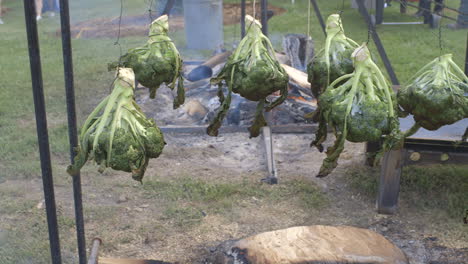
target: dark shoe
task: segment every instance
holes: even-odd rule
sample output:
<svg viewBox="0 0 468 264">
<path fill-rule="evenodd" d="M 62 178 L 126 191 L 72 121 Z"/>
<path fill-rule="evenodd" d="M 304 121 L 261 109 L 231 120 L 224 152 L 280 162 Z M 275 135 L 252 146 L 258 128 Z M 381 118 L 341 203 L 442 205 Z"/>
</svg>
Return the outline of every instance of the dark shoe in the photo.
<svg viewBox="0 0 468 264">
<path fill-rule="evenodd" d="M 423 11 L 421 10 L 418 11 L 412 16 L 417 17 L 422 17 L 423 15 Z"/>
<path fill-rule="evenodd" d="M 447 28 L 454 30 L 461 29 L 468 29 L 468 24 L 464 25 L 458 24 L 459 23 L 455 23 L 453 24 L 449 24 L 448 23 Z"/>
</svg>

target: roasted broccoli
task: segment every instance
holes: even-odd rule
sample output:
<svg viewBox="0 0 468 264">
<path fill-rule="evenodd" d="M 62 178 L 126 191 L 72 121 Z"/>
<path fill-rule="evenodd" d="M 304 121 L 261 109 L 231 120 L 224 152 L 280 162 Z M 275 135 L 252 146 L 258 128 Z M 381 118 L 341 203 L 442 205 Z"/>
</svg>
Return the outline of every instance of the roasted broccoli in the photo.
<svg viewBox="0 0 468 264">
<path fill-rule="evenodd" d="M 161 153 L 165 144 L 163 135 L 153 120 L 146 117 L 134 100 L 134 74 L 131 68 L 119 68 L 118 75 L 114 83 L 114 87 L 112 91 L 93 111 L 86 120 L 81 129 L 79 140 L 79 144 L 73 164 L 68 167 L 67 172 L 71 175 L 76 175 L 88 160 L 93 160 L 100 165 L 99 171 L 103 172 L 106 167 L 127 172 L 132 172 L 132 178 L 141 182 L 150 158 L 157 158 Z"/>
<path fill-rule="evenodd" d="M 144 86 L 150 88 L 150 98 L 155 98 L 157 89 L 165 82 L 171 89 L 174 89 L 177 81 L 177 96 L 174 100 L 174 110 L 184 103 L 185 93 L 183 85 L 182 68 L 182 60 L 176 47 L 167 34 L 168 30 L 168 16 L 164 15 L 151 22 L 149 33 L 149 38 L 146 44 L 141 47 L 130 49 L 127 54 L 123 55 L 120 59 L 120 61 L 109 64 L 109 70 L 115 70 L 117 66 L 132 68 L 136 76 L 136 80 Z"/>
<path fill-rule="evenodd" d="M 246 15 L 246 23 L 248 30 L 246 36 L 243 38 L 234 52 L 229 58 L 227 62 L 217 77 L 211 79 L 211 83 L 218 86 L 218 94 L 221 104 L 219 112 L 207 129 L 207 133 L 212 136 L 216 136 L 224 118 L 228 112 L 231 101 L 231 93 L 234 92 L 239 94 L 245 98 L 252 101 L 258 101 L 254 122 L 249 129 L 250 137 L 255 137 L 259 135 L 261 127 L 267 125 L 263 114 L 263 110 L 269 111 L 281 103 L 286 99 L 288 90 L 288 76 L 276 59 L 272 45 L 267 37 L 262 34 L 260 23 L 249 15 Z M 280 97 L 271 103 L 266 100 L 267 96 L 280 90 Z M 225 97 L 222 90 L 222 81 L 224 81 L 228 87 L 228 92 Z"/>
<path fill-rule="evenodd" d="M 326 25 L 326 32 L 327 36 L 325 41 L 325 45 L 312 60 L 307 67 L 308 79 L 311 84 L 311 88 L 313 95 L 317 98 L 329 84 L 338 78 L 354 71 L 353 64 L 351 57 L 352 53 L 359 45 L 351 39 L 345 36 L 340 15 L 336 14 L 333 14 L 328 17 Z"/>
<path fill-rule="evenodd" d="M 321 120 L 315 141 L 311 143 L 322 152 L 322 144 L 327 135 L 327 125 L 333 129 L 336 139 L 335 144 L 327 149 L 327 155 L 321 167 L 318 177 L 323 177 L 329 174 L 337 165 L 337 161 L 344 147 L 345 140 L 357 142 L 379 141 L 383 135 L 386 135 L 383 147 L 383 151 L 399 147 L 401 142 L 401 136 L 398 119 L 396 112 L 397 106 L 394 92 L 376 64 L 372 61 L 369 51 L 364 43 L 352 53 L 355 70 L 350 74 L 343 75 L 330 84 L 320 96 L 318 102 L 320 109 Z"/>
<path fill-rule="evenodd" d="M 451 54 L 446 54 L 435 59 L 420 70 L 411 78 L 409 84 L 402 87 L 398 93 L 398 102 L 405 112 L 412 114 L 417 125 L 429 130 L 436 130 L 442 126 L 454 123 L 464 118 L 468 117 L 468 78 L 460 68 L 453 62 Z"/>
</svg>

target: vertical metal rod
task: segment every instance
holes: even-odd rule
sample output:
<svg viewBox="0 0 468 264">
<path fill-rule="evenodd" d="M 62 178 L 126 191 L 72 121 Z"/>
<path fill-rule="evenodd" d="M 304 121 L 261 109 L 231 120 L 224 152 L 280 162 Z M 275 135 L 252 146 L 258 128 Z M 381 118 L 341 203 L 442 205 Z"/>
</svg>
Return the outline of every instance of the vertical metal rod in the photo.
<svg viewBox="0 0 468 264">
<path fill-rule="evenodd" d="M 384 0 L 377 0 L 376 3 L 376 17 L 375 15 L 376 20 L 376 24 L 382 24 L 383 20 L 384 6 Z"/>
<path fill-rule="evenodd" d="M 326 37 L 326 27 L 322 16 L 320 10 L 316 1 L 317 0 L 310 0 L 312 4 L 317 17 L 321 26 L 323 32 Z"/>
<path fill-rule="evenodd" d="M 62 46 L 63 53 L 64 73 L 67 111 L 70 152 L 70 157 L 72 164 L 74 161 L 75 152 L 74 150 L 78 145 L 76 113 L 74 86 L 73 64 L 71 42 L 70 27 L 69 4 L 68 0 L 60 0 L 60 16 L 61 24 Z M 86 264 L 86 252 L 83 210 L 81 184 L 81 177 L 79 173 L 73 177 L 73 189 L 77 238 L 79 262 L 81 264 Z"/>
<path fill-rule="evenodd" d="M 266 0 L 261 0 L 261 17 L 262 31 L 265 36 L 268 36 L 268 1 Z"/>
<path fill-rule="evenodd" d="M 359 12 L 361 13 L 365 20 L 371 32 L 370 32 L 375 44 L 381 58 L 393 85 L 399 85 L 399 82 L 394 71 L 386 53 L 382 43 L 377 33 L 375 26 L 372 22 L 369 14 L 364 4 L 364 0 L 357 0 L 357 3 L 359 8 Z"/>
<path fill-rule="evenodd" d="M 244 38 L 246 33 L 245 21 L 246 11 L 246 0 L 241 0 L 241 19 L 240 23 L 241 27 L 241 38 Z"/>
<path fill-rule="evenodd" d="M 467 41 L 466 50 L 465 65 L 465 75 L 467 75 L 468 77 L 468 33 L 467 35 Z"/>
<path fill-rule="evenodd" d="M 37 26 L 36 20 L 35 1 L 29 0 L 24 0 L 24 6 L 27 35 L 31 74 L 33 95 L 35 111 L 36 123 L 40 157 L 44 196 L 45 196 L 46 211 L 48 227 L 49 239 L 51 256 L 53 264 L 61 264 L 61 259 L 60 244 L 57 219 L 55 199 L 51 164 L 47 124 L 46 112 L 44 96 L 41 64 Z"/>
</svg>

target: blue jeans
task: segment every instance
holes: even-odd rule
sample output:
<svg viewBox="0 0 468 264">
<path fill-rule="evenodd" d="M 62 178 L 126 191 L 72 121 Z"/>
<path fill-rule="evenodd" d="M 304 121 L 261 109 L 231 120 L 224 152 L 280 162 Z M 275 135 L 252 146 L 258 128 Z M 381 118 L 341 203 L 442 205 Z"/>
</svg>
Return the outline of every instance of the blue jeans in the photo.
<svg viewBox="0 0 468 264">
<path fill-rule="evenodd" d="M 459 10 L 460 13 L 464 13 L 458 15 L 457 23 L 461 25 L 468 26 L 468 0 L 461 0 L 461 4 Z"/>
</svg>

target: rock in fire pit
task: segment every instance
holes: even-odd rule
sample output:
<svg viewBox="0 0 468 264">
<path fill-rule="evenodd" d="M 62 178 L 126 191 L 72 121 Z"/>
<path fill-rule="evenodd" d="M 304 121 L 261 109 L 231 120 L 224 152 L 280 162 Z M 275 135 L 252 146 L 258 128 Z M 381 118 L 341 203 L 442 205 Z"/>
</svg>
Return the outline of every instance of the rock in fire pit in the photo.
<svg viewBox="0 0 468 264">
<path fill-rule="evenodd" d="M 404 264 L 409 263 L 403 252 L 381 235 L 369 230 L 346 226 L 329 226 L 316 225 L 310 226 L 295 227 L 263 233 L 235 241 L 225 242 L 212 251 L 212 255 L 204 262 L 208 264 L 308 264 L 342 264 L 346 263 L 361 264 Z"/>
</svg>

